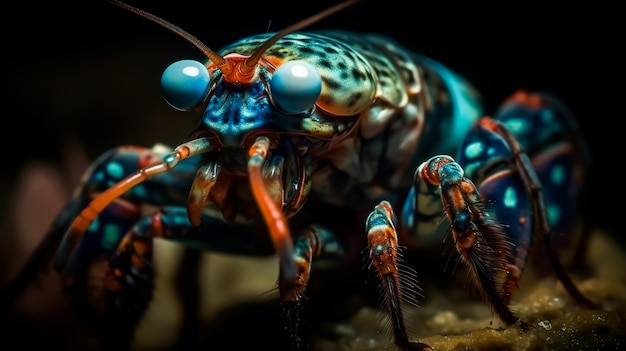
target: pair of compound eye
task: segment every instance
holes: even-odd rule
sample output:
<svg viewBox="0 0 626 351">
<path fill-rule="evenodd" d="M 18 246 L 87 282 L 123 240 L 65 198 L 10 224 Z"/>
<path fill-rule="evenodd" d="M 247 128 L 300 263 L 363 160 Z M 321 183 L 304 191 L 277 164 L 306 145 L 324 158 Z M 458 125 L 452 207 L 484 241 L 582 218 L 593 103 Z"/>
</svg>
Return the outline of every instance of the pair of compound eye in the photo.
<svg viewBox="0 0 626 351">
<path fill-rule="evenodd" d="M 285 112 L 296 114 L 310 110 L 317 100 L 321 92 L 322 85 L 320 76 L 312 65 L 304 61 L 287 61 L 276 69 L 270 82 L 270 89 L 273 103 Z M 181 110 L 189 110 L 199 105 L 205 99 L 210 82 L 210 78 L 207 68 L 203 63 L 192 60 L 182 60 L 173 63 L 164 70 L 161 79 L 161 86 L 166 101 L 175 108 Z"/>
</svg>

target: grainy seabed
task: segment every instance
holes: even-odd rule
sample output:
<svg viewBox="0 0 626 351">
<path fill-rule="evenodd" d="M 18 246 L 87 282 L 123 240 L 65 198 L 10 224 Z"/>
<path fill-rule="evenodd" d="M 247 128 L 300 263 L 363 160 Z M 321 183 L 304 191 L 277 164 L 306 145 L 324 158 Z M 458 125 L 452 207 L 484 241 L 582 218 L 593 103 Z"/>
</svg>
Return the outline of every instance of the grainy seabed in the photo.
<svg viewBox="0 0 626 351">
<path fill-rule="evenodd" d="M 591 278 L 576 282 L 582 293 L 601 306 L 601 310 L 589 310 L 578 307 L 554 278 L 546 278 L 532 284 L 532 289 L 521 289 L 511 305 L 521 319 L 534 327 L 523 333 L 517 324 L 507 328 L 497 324 L 480 301 L 467 301 L 450 299 L 450 295 L 440 291 L 427 292 L 424 304 L 409 311 L 407 318 L 416 322 L 418 329 L 414 339 L 428 344 L 436 350 L 592 350 L 623 350 L 626 346 L 626 259 L 623 251 L 605 232 L 595 232 L 591 240 L 588 255 L 589 266 L 592 270 Z M 337 339 L 316 339 L 314 350 L 376 350 L 387 349 L 391 343 L 388 332 L 384 332 L 387 324 L 379 318 L 379 312 L 369 308 L 364 308 L 348 322 L 327 325 L 328 333 Z"/>
<path fill-rule="evenodd" d="M 406 309 L 406 318 L 412 340 L 427 343 L 437 350 L 622 350 L 626 345 L 626 256 L 622 248 L 604 231 L 595 231 L 592 236 L 587 255 L 588 271 L 585 278 L 573 278 L 583 294 L 601 306 L 601 310 L 587 310 L 576 305 L 558 281 L 549 273 L 534 281 L 529 267 L 522 281 L 522 288 L 513 295 L 512 308 L 521 319 L 533 327 L 523 333 L 518 325 L 506 327 L 493 318 L 487 306 L 462 288 L 445 290 L 427 284 L 417 306 Z M 276 299 L 276 291 L 272 291 L 277 275 L 277 263 L 274 258 L 244 258 L 228 256 L 211 256 L 211 271 L 203 280 L 203 292 L 215 298 L 206 300 L 200 315 L 214 322 L 213 327 L 226 323 L 225 331 L 238 326 L 251 332 L 252 338 L 257 337 L 260 345 L 271 342 L 272 338 L 259 331 L 281 327 L 274 316 L 280 312 Z M 393 349 L 388 324 L 379 310 L 370 306 L 357 308 L 347 320 L 320 321 L 312 332 L 311 349 L 315 351 L 380 350 Z M 176 318 L 147 318 L 135 340 L 137 349 L 152 349 L 176 340 L 171 327 Z M 148 312 L 148 316 L 177 316 L 175 304 L 162 303 Z M 253 307 L 255 302 L 266 306 L 254 312 L 243 312 L 240 317 L 230 317 L 228 309 L 241 303 Z M 334 308 L 327 301 L 311 300 L 309 308 L 317 309 Z M 228 344 L 221 340 L 216 342 L 219 333 L 213 333 L 206 342 L 206 346 Z M 161 289 L 155 297 L 155 301 L 168 299 L 167 289 Z M 167 279 L 167 266 L 162 267 L 163 279 Z M 247 318 L 257 318 L 257 322 L 247 321 Z M 264 312 L 267 319 L 262 327 Z M 236 322 L 225 322 L 229 317 Z"/>
<path fill-rule="evenodd" d="M 429 344 L 436 350 L 556 350 L 622 350 L 626 345 L 626 253 L 606 232 L 596 231 L 592 235 L 587 256 L 588 271 L 584 277 L 573 278 L 585 295 L 602 307 L 598 310 L 588 310 L 577 306 L 551 274 L 534 281 L 530 271 L 523 277 L 522 288 L 513 295 L 512 307 L 521 319 L 533 327 L 523 333 L 517 324 L 506 328 L 493 318 L 487 306 L 458 285 L 451 289 L 425 283 L 419 305 L 405 309 L 408 328 L 412 340 Z M 172 282 L 182 274 L 179 268 L 182 247 L 176 244 L 158 241 L 156 267 L 158 273 L 153 300 L 132 342 L 132 350 L 159 350 L 179 348 L 182 340 L 195 348 L 223 349 L 227 348 L 244 349 L 259 347 L 279 349 L 276 345 L 284 345 L 281 339 L 280 309 L 275 288 L 279 265 L 274 257 L 244 257 L 209 254 L 202 255 L 199 276 L 200 303 L 195 312 L 199 321 L 191 330 L 185 330 L 182 300 Z M 349 303 L 329 301 L 312 296 L 307 308 L 325 315 L 332 311 L 339 312 L 345 306 L 344 318 L 337 318 L 338 312 L 326 319 L 318 318 L 312 325 L 311 351 L 382 350 L 393 349 L 387 322 L 379 310 L 356 299 Z M 15 339 L 25 345 L 38 344 L 49 345 L 63 338 L 65 349 L 99 348 L 99 343 L 80 321 L 67 322 L 68 315 L 61 310 L 60 299 L 46 295 L 35 300 L 24 298 L 18 307 L 35 319 L 19 328 L 11 323 L 5 325 L 3 339 L 10 341 Z M 27 295 L 35 295 L 46 286 L 33 285 Z M 48 319 L 42 320 L 41 315 L 48 310 Z M 232 338 L 233 333 L 242 337 Z M 310 322 L 303 318 L 303 324 Z"/>
</svg>

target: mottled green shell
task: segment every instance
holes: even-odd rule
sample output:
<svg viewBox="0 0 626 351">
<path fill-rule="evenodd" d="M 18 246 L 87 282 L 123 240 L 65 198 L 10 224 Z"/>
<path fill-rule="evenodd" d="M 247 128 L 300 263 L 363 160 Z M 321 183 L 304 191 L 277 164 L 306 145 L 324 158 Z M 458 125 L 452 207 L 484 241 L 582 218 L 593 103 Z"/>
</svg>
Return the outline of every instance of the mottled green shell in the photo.
<svg viewBox="0 0 626 351">
<path fill-rule="evenodd" d="M 322 79 L 322 91 L 317 105 L 331 114 L 343 116 L 356 115 L 372 105 L 376 98 L 379 87 L 379 77 L 367 57 L 349 43 L 338 40 L 327 34 L 332 32 L 300 32 L 290 34 L 280 39 L 264 53 L 265 57 L 274 58 L 278 61 L 302 60 L 312 64 L 316 68 Z M 275 33 L 267 33 L 243 39 L 218 51 L 222 55 L 233 53 L 244 55 L 250 55 L 264 42 Z"/>
<path fill-rule="evenodd" d="M 413 53 L 403 48 L 400 44 L 385 36 L 370 33 L 360 34 L 336 30 L 323 32 L 328 36 L 349 44 L 351 48 L 361 53 L 375 70 L 377 79 L 379 92 L 378 97 L 394 107 L 402 107 L 406 105 L 410 95 L 418 93 L 421 89 L 421 81 L 419 77 L 419 70 L 415 62 L 415 58 Z"/>
</svg>

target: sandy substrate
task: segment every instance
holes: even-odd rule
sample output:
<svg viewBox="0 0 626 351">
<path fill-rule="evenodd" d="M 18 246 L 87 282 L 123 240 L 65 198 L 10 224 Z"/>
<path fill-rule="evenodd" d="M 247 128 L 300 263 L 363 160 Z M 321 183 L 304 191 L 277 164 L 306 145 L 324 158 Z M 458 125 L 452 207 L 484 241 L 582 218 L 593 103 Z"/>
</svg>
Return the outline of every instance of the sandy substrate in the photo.
<svg viewBox="0 0 626 351">
<path fill-rule="evenodd" d="M 506 328 L 495 319 L 483 302 L 471 296 L 463 286 L 445 287 L 425 283 L 419 305 L 405 309 L 408 331 L 412 340 L 429 344 L 436 350 L 621 350 L 626 344 L 626 255 L 623 249 L 604 232 L 598 231 L 592 237 L 587 255 L 588 273 L 583 277 L 576 277 L 575 281 L 585 295 L 601 307 L 597 310 L 587 310 L 576 305 L 551 274 L 539 280 L 531 281 L 532 270 L 524 277 L 522 289 L 513 296 L 512 308 L 521 319 L 533 327 L 523 333 L 517 324 Z M 157 287 L 151 304 L 139 326 L 132 343 L 133 350 L 158 350 L 188 347 L 212 349 L 247 349 L 259 347 L 285 350 L 276 287 L 278 264 L 275 257 L 242 257 L 210 254 L 201 256 L 199 275 L 199 303 L 193 312 L 195 320 L 191 325 L 183 312 L 187 298 L 174 288 L 174 280 L 187 273 L 179 269 L 182 247 L 176 244 L 159 242 L 156 253 Z M 312 287 L 305 309 L 315 317 L 302 320 L 310 331 L 310 347 L 313 351 L 376 350 L 390 349 L 392 342 L 384 314 L 374 305 L 365 303 L 359 290 L 348 294 L 324 278 L 322 288 Z M 67 350 L 88 348 L 97 350 L 101 344 L 86 327 L 69 309 L 71 298 L 61 296 L 54 275 L 50 275 L 41 284 L 33 284 L 17 304 L 14 318 L 2 324 L 2 338 L 7 342 L 14 340 L 24 346 L 56 345 Z"/>
<path fill-rule="evenodd" d="M 604 233 L 598 232 L 593 235 L 588 254 L 589 265 L 593 271 L 591 278 L 578 282 L 579 289 L 589 298 L 600 306 L 601 310 L 589 310 L 578 307 L 555 279 L 549 278 L 533 283 L 532 289 L 522 290 L 512 306 L 520 318 L 534 327 L 522 332 L 518 324 L 507 328 L 501 325 L 490 316 L 484 305 L 476 301 L 469 301 L 455 294 L 449 295 L 442 291 L 431 291 L 422 306 L 408 310 L 407 319 L 414 321 L 417 326 L 413 339 L 428 344 L 437 350 L 622 350 L 626 345 L 626 265 L 624 252 Z M 387 324 L 379 318 L 380 313 L 374 309 L 364 308 L 348 322 L 327 325 L 335 340 L 317 339 L 314 350 L 378 350 L 388 348 L 392 341 L 384 330 Z"/>
<path fill-rule="evenodd" d="M 592 236 L 587 257 L 589 271 L 585 278 L 574 279 L 583 294 L 600 306 L 600 310 L 590 310 L 579 307 L 568 295 L 559 282 L 550 274 L 536 281 L 532 280 L 532 271 L 527 272 L 522 288 L 514 295 L 512 308 L 521 319 L 533 327 L 527 331 L 521 331 L 518 323 L 507 328 L 494 318 L 485 303 L 471 296 L 464 287 L 448 289 L 427 284 L 417 307 L 409 307 L 405 310 L 407 324 L 412 340 L 426 343 L 438 350 L 618 350 L 626 346 L 626 255 L 607 233 L 597 231 Z M 240 340 L 240 346 L 273 344 L 280 334 L 279 310 L 276 299 L 275 282 L 277 275 L 277 263 L 274 258 L 247 258 L 213 255 L 207 261 L 203 283 L 203 296 L 214 296 L 202 304 L 201 318 L 209 321 L 208 326 L 226 332 L 237 328 L 249 330 L 258 343 Z M 388 323 L 378 308 L 368 306 L 356 308 L 344 321 L 329 317 L 314 323 L 312 328 L 311 349 L 316 351 L 351 350 L 380 350 L 393 348 Z M 180 316 L 173 304 L 163 303 L 160 308 L 169 308 L 170 312 L 160 311 L 154 306 L 143 323 L 134 345 L 139 349 L 149 349 L 175 340 L 171 322 L 177 318 L 155 318 L 164 315 Z M 315 294 L 306 308 L 331 310 L 358 303 L 358 296 L 351 302 L 333 304 L 328 301 L 315 300 Z M 232 341 L 223 342 L 219 332 L 209 332 L 202 343 L 208 346 L 229 345 Z M 162 291 L 154 298 L 164 300 L 168 291 Z"/>
</svg>

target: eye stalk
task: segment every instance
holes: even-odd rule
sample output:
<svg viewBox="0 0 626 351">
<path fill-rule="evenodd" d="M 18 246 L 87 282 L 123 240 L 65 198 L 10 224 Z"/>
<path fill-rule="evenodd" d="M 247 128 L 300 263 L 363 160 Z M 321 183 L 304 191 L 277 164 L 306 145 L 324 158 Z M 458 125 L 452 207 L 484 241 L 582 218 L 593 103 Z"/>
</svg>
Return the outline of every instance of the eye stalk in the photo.
<svg viewBox="0 0 626 351">
<path fill-rule="evenodd" d="M 322 81 L 320 75 L 312 65 L 307 62 L 298 60 L 295 60 L 284 63 L 276 69 L 270 82 L 270 90 L 274 104 L 283 111 L 290 113 L 301 113 L 310 110 L 314 105 L 320 95 L 322 87 Z"/>
<path fill-rule="evenodd" d="M 179 110 L 186 111 L 190 110 L 202 103 L 207 95 L 210 79 L 207 67 L 203 64 L 197 61 L 191 60 L 180 60 L 169 65 L 164 71 L 161 77 L 161 87 L 164 98 L 171 106 Z"/>
</svg>

